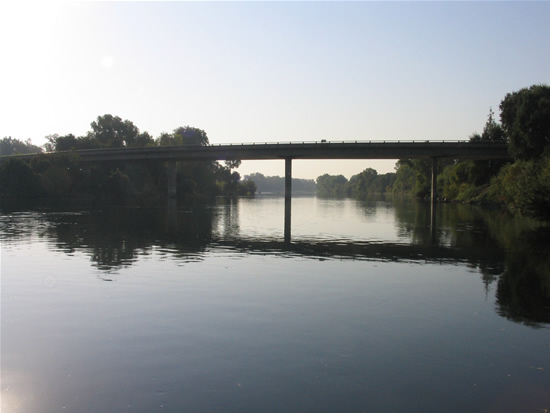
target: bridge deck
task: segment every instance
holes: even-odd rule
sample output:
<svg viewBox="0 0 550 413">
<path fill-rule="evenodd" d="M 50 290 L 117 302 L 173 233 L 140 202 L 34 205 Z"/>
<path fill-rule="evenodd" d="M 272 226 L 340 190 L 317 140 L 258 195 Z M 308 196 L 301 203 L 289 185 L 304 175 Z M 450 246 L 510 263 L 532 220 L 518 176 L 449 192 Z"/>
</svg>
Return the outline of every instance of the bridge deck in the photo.
<svg viewBox="0 0 550 413">
<path fill-rule="evenodd" d="M 85 150 L 75 151 L 82 161 L 178 160 L 227 160 L 238 159 L 242 160 L 295 159 L 403 159 L 436 158 L 473 159 L 506 159 L 510 157 L 505 143 L 473 143 L 465 141 L 454 142 L 446 141 L 437 142 L 429 141 L 424 142 L 402 141 L 372 141 L 370 142 L 327 142 L 301 143 L 261 143 L 212 145 L 208 146 L 188 145 L 169 147 L 117 148 Z M 28 155 L 16 156 L 21 159 L 30 158 L 37 155 Z M 2 157 L 4 161 L 8 157 Z"/>
</svg>

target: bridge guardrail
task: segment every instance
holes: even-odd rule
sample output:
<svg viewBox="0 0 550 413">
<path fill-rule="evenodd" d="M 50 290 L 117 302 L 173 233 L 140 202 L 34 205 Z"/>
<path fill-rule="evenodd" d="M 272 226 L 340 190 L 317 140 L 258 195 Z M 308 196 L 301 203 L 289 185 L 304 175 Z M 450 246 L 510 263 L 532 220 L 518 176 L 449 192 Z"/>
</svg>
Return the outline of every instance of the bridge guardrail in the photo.
<svg viewBox="0 0 550 413">
<path fill-rule="evenodd" d="M 208 146 L 245 146 L 249 145 L 253 146 L 268 145 L 278 145 L 282 144 L 289 145 L 318 144 L 361 144 L 365 143 L 372 144 L 382 143 L 389 144 L 393 143 L 400 144 L 412 143 L 419 144 L 432 144 L 450 143 L 457 144 L 455 143 L 486 144 L 501 144 L 504 142 L 482 141 L 456 140 L 341 140 L 320 140 L 318 141 L 288 141 L 254 142 L 224 143 L 212 143 Z"/>
</svg>

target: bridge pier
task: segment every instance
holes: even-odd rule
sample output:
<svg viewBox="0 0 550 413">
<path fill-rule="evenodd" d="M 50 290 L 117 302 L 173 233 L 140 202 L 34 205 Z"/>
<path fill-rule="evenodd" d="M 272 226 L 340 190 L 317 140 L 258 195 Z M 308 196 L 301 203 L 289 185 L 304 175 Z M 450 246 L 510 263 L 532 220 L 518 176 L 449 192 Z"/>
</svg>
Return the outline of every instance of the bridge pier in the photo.
<svg viewBox="0 0 550 413">
<path fill-rule="evenodd" d="M 176 198 L 177 192 L 177 181 L 176 177 L 177 175 L 177 161 L 169 161 L 167 164 L 168 191 L 168 197 L 171 198 Z"/>
<path fill-rule="evenodd" d="M 285 158 L 285 207 L 284 230 L 284 239 L 285 243 L 289 243 L 291 238 L 291 203 L 292 181 L 292 158 Z"/>
<path fill-rule="evenodd" d="M 437 158 L 433 157 L 432 160 L 432 169 L 431 192 L 431 198 L 430 221 L 430 227 L 431 239 L 432 245 L 435 245 L 437 239 L 436 235 L 436 212 L 437 190 Z"/>
<path fill-rule="evenodd" d="M 433 206 L 436 202 L 437 198 L 437 158 L 433 157 L 435 158 L 432 158 L 432 169 L 431 190 L 431 203 Z"/>
</svg>

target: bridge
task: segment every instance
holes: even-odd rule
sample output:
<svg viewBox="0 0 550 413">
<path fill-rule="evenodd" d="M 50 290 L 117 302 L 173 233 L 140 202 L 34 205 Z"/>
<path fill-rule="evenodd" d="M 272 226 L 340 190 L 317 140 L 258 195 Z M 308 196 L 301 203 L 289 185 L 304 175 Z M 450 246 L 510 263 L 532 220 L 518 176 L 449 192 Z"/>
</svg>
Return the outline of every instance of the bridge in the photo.
<svg viewBox="0 0 550 413">
<path fill-rule="evenodd" d="M 236 160 L 301 159 L 410 159 L 432 158 L 473 159 L 505 159 L 510 157 L 505 143 L 495 143 L 459 141 L 321 141 L 315 142 L 253 143 L 223 144 L 203 146 L 195 145 L 140 147 L 129 147 L 83 150 L 55 153 L 77 153 L 81 161 L 93 162 L 108 161 L 140 161 L 147 160 L 170 161 L 197 160 Z M 37 154 L 11 156 L 23 159 L 33 157 Z M 0 161 L 9 158 L 0 156 Z"/>
<path fill-rule="evenodd" d="M 314 142 L 303 142 L 216 144 L 206 146 L 196 145 L 112 148 L 55 152 L 55 154 L 71 153 L 77 154 L 81 162 L 128 161 L 168 161 L 168 196 L 174 199 L 176 195 L 176 161 L 254 160 L 285 159 L 285 233 L 290 233 L 291 188 L 292 176 L 292 160 L 330 159 L 432 159 L 431 204 L 436 202 L 437 159 L 468 159 L 481 160 L 510 158 L 506 143 L 458 141 L 333 141 L 321 140 Z M 27 154 L 0 157 L 0 162 L 11 158 L 30 159 L 40 154 Z"/>
</svg>

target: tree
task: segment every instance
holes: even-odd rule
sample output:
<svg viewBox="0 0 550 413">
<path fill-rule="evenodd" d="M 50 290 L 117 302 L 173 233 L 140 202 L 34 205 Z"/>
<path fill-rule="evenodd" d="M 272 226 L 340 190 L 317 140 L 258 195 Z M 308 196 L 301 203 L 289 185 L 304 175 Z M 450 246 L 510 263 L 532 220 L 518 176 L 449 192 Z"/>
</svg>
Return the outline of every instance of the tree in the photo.
<svg viewBox="0 0 550 413">
<path fill-rule="evenodd" d="M 49 142 L 48 144 L 48 149 L 52 149 L 56 151 L 68 151 L 73 149 L 77 149 L 78 143 L 76 138 L 73 134 L 69 134 L 64 136 L 59 136 L 56 134 L 54 135 L 49 135 L 47 138 Z"/>
<path fill-rule="evenodd" d="M 10 137 L 5 137 L 0 140 L 0 155 L 24 154 L 29 153 L 38 153 L 43 152 L 41 148 L 32 144 L 30 139 L 24 142 L 14 138 Z"/>
<path fill-rule="evenodd" d="M 242 163 L 241 160 L 225 160 L 224 163 L 226 167 L 230 169 L 234 169 L 238 168 L 241 164 Z"/>
<path fill-rule="evenodd" d="M 416 174 L 408 160 L 399 160 L 396 164 L 395 168 L 396 172 L 395 180 L 392 186 L 392 191 L 396 193 L 407 193 L 412 192 L 416 182 Z"/>
<path fill-rule="evenodd" d="M 470 142 L 506 142 L 506 134 L 502 126 L 495 121 L 494 117 L 494 113 L 491 107 L 490 109 L 488 118 L 484 127 L 482 135 L 475 133 L 470 136 Z"/>
<path fill-rule="evenodd" d="M 147 132 L 143 132 L 137 135 L 135 142 L 131 145 L 128 146 L 139 146 L 137 147 L 151 146 L 155 144 L 155 142 L 152 136 Z"/>
<path fill-rule="evenodd" d="M 502 126 L 509 140 L 509 147 L 510 153 L 514 158 L 526 160 L 540 158 L 544 152 L 549 150 L 550 144 L 550 86 L 541 84 L 522 89 L 516 92 L 507 94 L 500 104 L 501 115 L 500 115 Z"/>
<path fill-rule="evenodd" d="M 211 192 L 216 190 L 216 173 L 220 166 L 217 162 L 200 160 L 198 161 L 182 161 L 178 162 L 177 171 L 178 193 L 204 193 Z M 171 134 L 165 132 L 161 134 L 157 140 L 157 145 L 162 146 L 200 145 L 205 146 L 209 145 L 208 137 L 205 131 L 201 129 L 188 126 L 176 128 Z"/>
<path fill-rule="evenodd" d="M 0 197 L 33 197 L 41 195 L 40 179 L 39 176 L 35 173 L 29 165 L 23 161 L 18 159 L 10 159 L 0 164 Z"/>
<path fill-rule="evenodd" d="M 207 135 L 205 131 L 201 129 L 188 126 L 184 127 L 180 127 L 174 130 L 174 136 L 176 140 L 177 144 L 182 145 L 182 144 L 189 145 L 194 145 L 209 146 L 209 140 Z"/>
<path fill-rule="evenodd" d="M 139 130 L 130 120 L 122 120 L 120 117 L 107 114 L 102 116 L 98 116 L 96 121 L 91 122 L 92 132 L 89 133 L 91 137 L 95 138 L 101 146 L 106 148 L 113 147 L 134 146 L 140 134 Z"/>
<path fill-rule="evenodd" d="M 192 145 L 209 146 L 209 140 L 205 131 L 201 129 L 188 126 L 175 128 L 172 134 L 164 132 L 161 134 L 157 140 L 159 146 L 169 146 Z"/>
<path fill-rule="evenodd" d="M 469 171 L 468 181 L 476 186 L 488 184 L 491 178 L 496 175 L 499 171 L 507 162 L 503 160 L 476 160 L 474 161 L 465 161 L 468 163 Z M 494 120 L 494 113 L 490 107 L 488 118 L 481 135 L 476 133 L 470 136 L 470 143 L 483 142 L 506 142 L 506 134 L 502 126 Z"/>
<path fill-rule="evenodd" d="M 371 168 L 368 168 L 360 173 L 351 177 L 348 183 L 348 193 L 355 196 L 371 192 L 371 185 L 378 175 L 377 171 Z"/>
<path fill-rule="evenodd" d="M 318 177 L 316 181 L 318 194 L 321 196 L 345 196 L 347 187 L 348 180 L 342 175 L 333 175 L 325 174 Z"/>
</svg>

